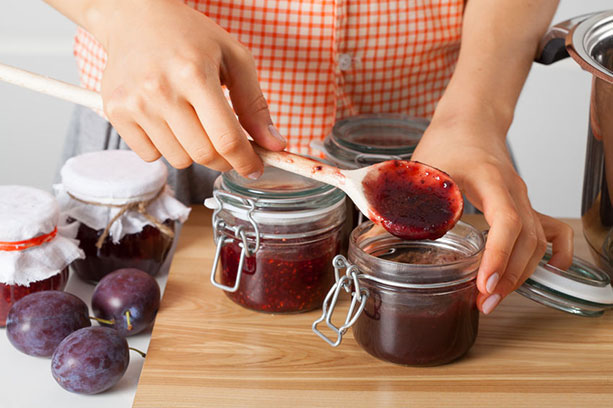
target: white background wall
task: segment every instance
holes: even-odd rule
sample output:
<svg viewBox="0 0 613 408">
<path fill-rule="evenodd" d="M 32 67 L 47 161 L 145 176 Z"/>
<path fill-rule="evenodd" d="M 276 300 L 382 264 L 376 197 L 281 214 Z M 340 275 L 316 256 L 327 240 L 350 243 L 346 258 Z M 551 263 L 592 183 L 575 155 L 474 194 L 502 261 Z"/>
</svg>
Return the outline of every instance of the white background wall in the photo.
<svg viewBox="0 0 613 408">
<path fill-rule="evenodd" d="M 580 70 L 576 64 L 569 60 L 548 67 L 534 66 L 521 97 L 509 138 L 521 174 L 527 182 L 532 203 L 537 210 L 556 216 L 579 217 L 587 125 L 590 76 Z M 49 190 L 56 171 L 72 106 L 72 104 L 0 82 L 0 184 L 25 184 Z M 0 62 L 9 64 L 75 83 L 77 79 L 76 67 L 72 55 L 73 24 L 40 0 L 3 1 L 0 17 Z M 612 8 L 611 0 L 594 0 L 590 1 L 562 0 L 554 22 L 587 12 Z"/>
</svg>

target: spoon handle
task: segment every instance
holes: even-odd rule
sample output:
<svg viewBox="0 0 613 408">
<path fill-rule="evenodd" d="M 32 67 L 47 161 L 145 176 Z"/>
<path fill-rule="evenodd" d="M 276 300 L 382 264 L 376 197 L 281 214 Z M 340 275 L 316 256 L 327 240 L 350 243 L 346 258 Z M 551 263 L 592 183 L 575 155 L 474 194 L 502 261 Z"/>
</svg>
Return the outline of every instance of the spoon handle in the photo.
<svg viewBox="0 0 613 408">
<path fill-rule="evenodd" d="M 65 82 L 0 63 L 0 80 L 41 93 L 49 95 L 97 110 L 103 110 L 103 104 L 101 96 L 96 92 Z"/>
<path fill-rule="evenodd" d="M 97 110 L 103 110 L 103 102 L 101 96 L 95 92 L 72 84 L 0 63 L 0 80 L 38 92 L 49 95 Z M 266 164 L 338 187 L 342 189 L 345 184 L 345 175 L 337 168 L 300 156 L 286 152 L 271 152 L 254 145 L 254 149 Z"/>
<path fill-rule="evenodd" d="M 265 164 L 278 168 L 337 187 L 341 189 L 345 188 L 346 177 L 342 170 L 306 157 L 290 153 L 285 151 L 277 152 L 266 150 L 252 143 L 255 151 L 261 158 Z"/>
</svg>

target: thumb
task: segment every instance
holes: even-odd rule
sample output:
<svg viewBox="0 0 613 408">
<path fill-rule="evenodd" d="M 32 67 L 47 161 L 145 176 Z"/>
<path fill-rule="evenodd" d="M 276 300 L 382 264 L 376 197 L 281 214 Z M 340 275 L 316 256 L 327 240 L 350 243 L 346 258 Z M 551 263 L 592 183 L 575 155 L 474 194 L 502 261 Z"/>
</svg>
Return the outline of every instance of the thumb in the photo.
<svg viewBox="0 0 613 408">
<path fill-rule="evenodd" d="M 259 85 L 254 61 L 249 51 L 244 47 L 238 47 L 228 57 L 226 73 L 228 77 L 224 81 L 229 90 L 230 98 L 241 125 L 258 145 L 272 151 L 282 150 L 286 147 L 287 141 L 274 126 L 269 112 L 268 105 Z"/>
</svg>

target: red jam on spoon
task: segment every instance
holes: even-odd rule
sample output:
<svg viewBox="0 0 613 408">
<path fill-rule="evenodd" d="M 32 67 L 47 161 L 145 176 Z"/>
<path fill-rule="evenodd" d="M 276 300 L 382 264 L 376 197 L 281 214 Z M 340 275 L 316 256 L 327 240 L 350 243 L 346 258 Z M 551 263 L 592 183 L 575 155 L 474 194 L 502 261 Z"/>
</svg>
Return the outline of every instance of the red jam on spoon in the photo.
<svg viewBox="0 0 613 408">
<path fill-rule="evenodd" d="M 369 218 L 376 223 L 380 223 L 388 232 L 400 238 L 409 240 L 426 239 L 436 239 L 442 236 L 455 225 L 462 213 L 463 207 L 463 199 L 459 188 L 447 173 L 419 162 L 398 160 L 392 160 L 373 166 L 362 182 L 363 190 L 370 207 Z"/>
</svg>

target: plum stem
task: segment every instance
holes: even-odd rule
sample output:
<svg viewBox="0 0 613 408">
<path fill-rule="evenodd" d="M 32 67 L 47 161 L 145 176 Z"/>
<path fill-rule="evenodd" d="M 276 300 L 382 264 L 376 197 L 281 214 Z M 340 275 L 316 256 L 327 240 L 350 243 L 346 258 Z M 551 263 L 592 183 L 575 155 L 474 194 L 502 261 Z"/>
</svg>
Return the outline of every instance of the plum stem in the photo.
<svg viewBox="0 0 613 408">
<path fill-rule="evenodd" d="M 130 350 L 131 350 L 141 355 L 141 357 L 146 358 L 146 353 L 143 352 L 137 349 L 132 347 L 128 347 L 129 349 Z"/>
<path fill-rule="evenodd" d="M 129 310 L 125 312 L 127 326 L 127 330 L 130 331 L 134 328 L 133 327 L 130 321 L 130 312 Z"/>
<path fill-rule="evenodd" d="M 89 316 L 89 319 L 96 321 L 99 323 L 100 323 L 113 326 L 114 324 L 115 326 L 115 320 L 109 320 L 100 318 L 93 316 Z"/>
</svg>

